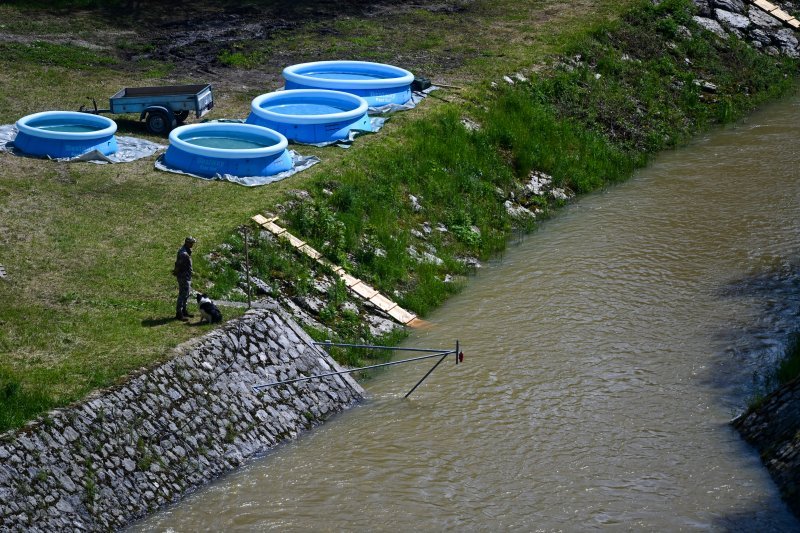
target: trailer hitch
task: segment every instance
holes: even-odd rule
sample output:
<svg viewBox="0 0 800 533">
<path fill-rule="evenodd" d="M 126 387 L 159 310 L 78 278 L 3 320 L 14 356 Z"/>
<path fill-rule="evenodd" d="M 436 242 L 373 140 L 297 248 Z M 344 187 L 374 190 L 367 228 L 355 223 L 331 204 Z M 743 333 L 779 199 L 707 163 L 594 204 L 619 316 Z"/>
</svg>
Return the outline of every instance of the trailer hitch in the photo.
<svg viewBox="0 0 800 533">
<path fill-rule="evenodd" d="M 86 108 L 86 104 L 81 105 L 79 109 L 79 112 L 83 112 L 95 114 L 98 114 L 98 110 L 96 100 L 93 98 L 87 96 L 86 99 L 91 101 L 93 105 L 93 110 L 87 110 Z"/>
<path fill-rule="evenodd" d="M 86 96 L 86 99 L 92 101 L 92 109 L 88 109 L 86 104 L 81 105 L 78 112 L 83 112 L 97 115 L 103 113 L 110 113 L 111 109 L 98 109 L 97 103 L 95 98 Z"/>
</svg>

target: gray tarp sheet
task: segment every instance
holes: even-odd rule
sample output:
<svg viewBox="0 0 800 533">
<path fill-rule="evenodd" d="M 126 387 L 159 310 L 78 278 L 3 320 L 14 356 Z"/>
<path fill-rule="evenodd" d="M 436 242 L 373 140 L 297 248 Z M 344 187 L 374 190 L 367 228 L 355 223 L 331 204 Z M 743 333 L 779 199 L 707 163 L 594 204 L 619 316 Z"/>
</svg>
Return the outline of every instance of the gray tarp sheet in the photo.
<svg viewBox="0 0 800 533">
<path fill-rule="evenodd" d="M 163 155 L 158 158 L 155 163 L 155 168 L 162 171 L 191 176 L 198 178 L 212 180 L 223 180 L 249 187 L 263 185 L 287 178 L 320 162 L 320 159 L 314 156 L 302 156 L 291 150 L 289 152 L 292 158 L 293 168 L 281 173 L 269 176 L 252 176 L 242 177 L 225 174 L 209 178 L 190 173 L 168 166 L 164 161 Z"/>
<path fill-rule="evenodd" d="M 148 157 L 161 150 L 165 150 L 168 146 L 141 139 L 117 135 L 118 152 L 107 157 L 98 151 L 92 151 L 73 158 L 52 158 L 57 161 L 82 161 L 100 164 L 111 163 L 120 163 L 131 162 L 143 158 Z M 14 148 L 13 141 L 16 137 L 17 130 L 14 124 L 0 126 L 0 150 L 22 156 L 28 156 Z"/>
<path fill-rule="evenodd" d="M 403 104 L 389 104 L 382 106 L 368 108 L 368 115 L 389 114 L 396 112 L 409 110 L 414 108 L 431 92 L 439 88 L 435 86 L 431 86 L 422 91 L 413 91 L 411 99 Z"/>
</svg>

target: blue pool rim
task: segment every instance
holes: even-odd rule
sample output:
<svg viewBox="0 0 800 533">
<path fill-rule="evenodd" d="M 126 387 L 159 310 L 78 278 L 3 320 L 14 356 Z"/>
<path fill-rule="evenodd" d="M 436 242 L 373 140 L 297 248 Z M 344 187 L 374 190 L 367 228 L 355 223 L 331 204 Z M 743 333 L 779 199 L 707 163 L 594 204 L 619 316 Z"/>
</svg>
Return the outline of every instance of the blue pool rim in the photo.
<svg viewBox="0 0 800 533">
<path fill-rule="evenodd" d="M 293 164 L 291 154 L 287 151 L 288 141 L 281 133 L 259 125 L 235 123 L 201 123 L 181 126 L 171 131 L 169 137 L 170 144 L 164 156 L 164 160 L 167 165 L 182 171 L 206 177 L 227 174 L 240 177 L 253 176 L 269 176 L 292 169 Z M 246 149 L 205 147 L 185 141 L 183 137 L 189 135 L 203 135 L 214 136 L 214 134 L 272 143 L 261 148 Z"/>
<path fill-rule="evenodd" d="M 46 111 L 28 115 L 18 120 L 15 125 L 18 131 L 17 135 L 13 142 L 14 147 L 27 154 L 54 158 L 69 158 L 76 157 L 91 151 L 96 150 L 105 155 L 116 153 L 118 147 L 114 134 L 117 130 L 117 124 L 110 118 L 92 114 L 72 111 Z M 82 132 L 74 132 L 46 130 L 41 128 L 44 122 L 55 122 L 61 120 L 73 122 L 98 128 L 94 131 Z"/>
<path fill-rule="evenodd" d="M 411 72 L 396 66 L 373 62 L 337 60 L 339 61 L 320 61 L 297 64 L 284 68 L 285 89 L 323 89 L 343 91 L 363 97 L 372 107 L 387 104 L 405 104 L 411 97 L 410 87 L 415 78 Z M 357 74 L 374 75 L 371 79 L 321 78 L 314 76 L 314 74 L 342 72 Z"/>
<path fill-rule="evenodd" d="M 253 99 L 250 113 L 245 123 L 261 125 L 280 132 L 290 140 L 303 143 L 327 143 L 348 138 L 351 130 L 371 131 L 370 121 L 367 113 L 369 105 L 365 99 L 351 93 L 321 89 L 296 89 L 263 94 Z M 311 114 L 282 113 L 271 110 L 270 107 L 293 103 L 299 104 L 304 103 L 328 103 L 343 110 L 339 112 Z"/>
</svg>

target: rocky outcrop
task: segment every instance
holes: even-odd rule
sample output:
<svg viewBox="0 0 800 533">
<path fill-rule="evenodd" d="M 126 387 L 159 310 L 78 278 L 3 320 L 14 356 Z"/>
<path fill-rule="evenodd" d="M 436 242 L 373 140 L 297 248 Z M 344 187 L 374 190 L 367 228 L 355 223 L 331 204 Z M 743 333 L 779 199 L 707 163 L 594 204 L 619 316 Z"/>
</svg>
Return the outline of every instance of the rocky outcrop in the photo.
<svg viewBox="0 0 800 533">
<path fill-rule="evenodd" d="M 143 372 L 118 387 L 95 394 L 76 405 L 51 412 L 18 431 L 0 435 L 0 531 L 110 530 L 119 528 L 166 503 L 171 502 L 259 454 L 353 404 L 362 397 L 363 389 L 348 375 L 312 380 L 254 392 L 254 385 L 339 370 L 339 366 L 306 335 L 284 312 L 276 308 L 250 311 L 184 349 L 169 362 Z"/>
<path fill-rule="evenodd" d="M 780 489 L 783 496 L 796 515 L 800 516 L 800 379 L 796 379 L 769 395 L 756 406 L 751 408 L 732 422 L 734 426 L 748 442 L 758 449 L 763 462 Z"/>
<path fill-rule="evenodd" d="M 795 29 L 787 21 L 780 18 L 800 10 L 797 2 L 783 2 L 779 4 L 765 4 L 778 8 L 778 11 L 768 12 L 754 3 L 742 0 L 693 0 L 698 10 L 698 15 L 693 18 L 700 26 L 726 39 L 732 35 L 747 41 L 755 47 L 773 55 L 781 54 L 794 58 L 800 58 L 800 46 Z"/>
</svg>

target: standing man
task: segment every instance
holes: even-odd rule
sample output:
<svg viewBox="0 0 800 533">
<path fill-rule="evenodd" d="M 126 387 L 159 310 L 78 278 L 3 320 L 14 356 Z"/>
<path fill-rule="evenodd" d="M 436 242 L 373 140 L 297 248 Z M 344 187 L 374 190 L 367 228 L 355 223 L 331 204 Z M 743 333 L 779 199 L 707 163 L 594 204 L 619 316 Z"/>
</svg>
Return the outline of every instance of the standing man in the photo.
<svg viewBox="0 0 800 533">
<path fill-rule="evenodd" d="M 178 285 L 178 293 L 175 318 L 182 321 L 186 321 L 193 315 L 188 312 L 186 308 L 191 289 L 192 269 L 192 261 L 191 257 L 193 244 L 197 241 L 193 237 L 189 236 L 185 239 L 183 246 L 178 250 L 173 273 L 176 276 Z"/>
</svg>

